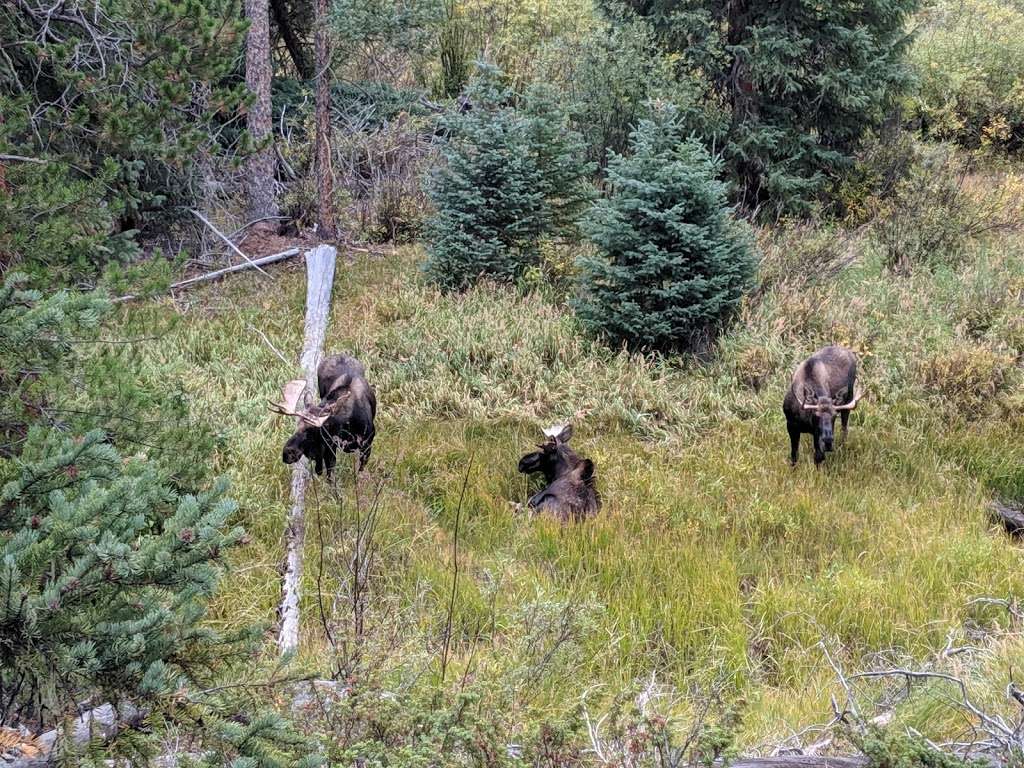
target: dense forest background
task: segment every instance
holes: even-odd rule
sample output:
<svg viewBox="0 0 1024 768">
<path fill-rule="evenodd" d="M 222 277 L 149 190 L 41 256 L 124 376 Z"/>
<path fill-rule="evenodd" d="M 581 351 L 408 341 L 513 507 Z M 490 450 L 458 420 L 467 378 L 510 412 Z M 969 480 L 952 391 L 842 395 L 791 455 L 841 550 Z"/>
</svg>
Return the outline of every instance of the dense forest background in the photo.
<svg viewBox="0 0 1024 768">
<path fill-rule="evenodd" d="M 858 754 L 874 766 L 950 766 L 978 753 L 1012 766 L 1024 759 L 1024 697 L 1015 681 L 1024 647 L 1024 549 L 989 511 L 1024 504 L 1024 4 L 1019 0 L 881 0 L 763 3 L 735 0 L 12 0 L 0 4 L 0 764 L 45 751 L 69 764 L 174 760 L 183 765 L 706 765 L 741 754 Z M 273 641 L 289 485 L 279 454 L 288 429 L 265 409 L 297 366 L 306 283 L 298 260 L 183 289 L 173 283 L 242 261 L 324 242 L 340 250 L 327 345 L 363 360 L 382 406 L 370 472 L 310 486 L 301 646 L 281 658 Z M 868 394 L 845 444 L 819 472 L 805 459 L 791 470 L 780 403 L 795 365 L 819 346 L 836 343 L 856 351 Z M 574 422 L 577 446 L 595 459 L 604 508 L 594 521 L 567 527 L 522 511 L 531 486 L 514 468 L 548 423 Z M 107 704 L 110 722 L 77 740 L 68 723 Z"/>
</svg>

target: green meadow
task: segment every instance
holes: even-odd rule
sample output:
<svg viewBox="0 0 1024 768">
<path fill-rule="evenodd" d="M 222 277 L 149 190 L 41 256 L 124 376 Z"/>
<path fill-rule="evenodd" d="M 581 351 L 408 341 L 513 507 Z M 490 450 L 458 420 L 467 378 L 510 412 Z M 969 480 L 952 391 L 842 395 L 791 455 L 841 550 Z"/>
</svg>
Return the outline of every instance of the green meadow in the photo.
<svg viewBox="0 0 1024 768">
<path fill-rule="evenodd" d="M 865 239 L 843 240 L 856 257 L 831 277 L 809 277 L 801 267 L 810 240 L 839 234 L 785 229 L 762 237 L 761 287 L 704 355 L 665 359 L 609 350 L 583 335 L 561 295 L 552 288 L 482 286 L 460 295 L 442 295 L 420 279 L 416 247 L 381 255 L 339 254 L 326 349 L 352 353 L 365 363 L 379 399 L 378 434 L 368 471 L 357 481 L 343 470 L 334 485 L 319 477 L 308 492 L 301 664 L 326 671 L 354 640 L 351 592 L 353 553 L 372 542 L 363 600 L 365 649 L 386 684 L 408 690 L 438 678 L 443 654 L 449 683 L 486 689 L 510 735 L 571 712 L 583 702 L 594 711 L 650 678 L 677 691 L 716 691 L 739 715 L 739 745 L 752 749 L 831 718 L 830 697 L 841 693 L 823 647 L 849 674 L 882 660 L 926 662 L 971 632 L 983 632 L 982 650 L 956 668 L 996 710 L 1008 706 L 1001 692 L 1024 645 L 1009 633 L 1007 612 L 971 600 L 1024 594 L 1024 550 L 991 522 L 985 507 L 995 497 L 1024 497 L 1024 393 L 1019 362 L 1024 352 L 1024 249 L 1015 237 L 993 238 L 962 263 L 894 277 Z M 265 406 L 297 372 L 306 288 L 300 263 L 274 269 L 272 281 L 253 275 L 120 309 L 113 334 L 156 337 L 138 346 L 139 375 L 180 383 L 195 420 L 217 430 L 216 472 L 229 478 L 251 541 L 234 559 L 211 615 L 225 627 L 266 621 L 270 657 L 291 473 L 279 457 L 292 425 Z M 781 402 L 793 368 L 805 355 L 830 342 L 855 349 L 868 395 L 852 417 L 849 439 L 816 471 L 807 441 L 797 468 L 790 468 Z M 524 511 L 535 483 L 516 472 L 516 461 L 541 438 L 541 426 L 572 420 L 575 449 L 596 462 L 603 512 L 586 524 L 563 526 Z M 898 709 L 901 717 L 936 736 L 957 732 L 957 716 L 925 687 Z M 885 695 L 885 687 L 867 687 L 866 702 Z"/>
</svg>

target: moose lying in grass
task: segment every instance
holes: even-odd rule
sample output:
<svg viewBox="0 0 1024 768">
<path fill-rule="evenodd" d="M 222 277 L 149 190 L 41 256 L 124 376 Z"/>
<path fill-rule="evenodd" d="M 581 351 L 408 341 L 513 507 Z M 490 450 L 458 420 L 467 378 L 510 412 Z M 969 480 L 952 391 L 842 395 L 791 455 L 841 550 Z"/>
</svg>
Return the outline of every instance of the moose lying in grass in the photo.
<svg viewBox="0 0 1024 768">
<path fill-rule="evenodd" d="M 293 464 L 304 456 L 314 465 L 314 470 L 318 476 L 326 469 L 329 478 L 337 461 L 337 452 L 359 453 L 359 470 L 363 469 L 370 456 L 375 430 L 376 401 L 374 391 L 365 378 L 365 367 L 354 358 L 344 355 L 333 355 L 324 359 L 318 367 L 318 391 L 321 402 L 298 410 L 298 404 L 305 394 L 306 384 L 305 380 L 291 380 L 284 386 L 282 402 L 270 404 L 275 413 L 299 417 L 298 428 L 283 447 L 282 459 L 285 464 Z"/>
<path fill-rule="evenodd" d="M 833 450 L 835 421 L 838 415 L 841 419 L 844 442 L 847 434 L 849 415 L 863 395 L 862 391 L 855 391 L 857 360 L 853 352 L 839 346 L 830 346 L 818 350 L 798 366 L 784 400 L 783 407 L 791 443 L 791 464 L 796 466 L 801 434 L 807 433 L 813 436 L 815 465 L 820 465 L 827 453 Z"/>
<path fill-rule="evenodd" d="M 582 459 L 567 445 L 573 433 L 571 425 L 560 425 L 542 430 L 547 440 L 537 446 L 539 450 L 525 455 L 519 460 L 518 470 L 524 474 L 542 473 L 547 484 L 545 488 L 532 496 L 527 504 L 535 512 L 549 512 L 562 522 L 581 521 L 596 515 L 600 506 L 600 499 L 596 489 L 593 462 L 589 459 Z"/>
</svg>

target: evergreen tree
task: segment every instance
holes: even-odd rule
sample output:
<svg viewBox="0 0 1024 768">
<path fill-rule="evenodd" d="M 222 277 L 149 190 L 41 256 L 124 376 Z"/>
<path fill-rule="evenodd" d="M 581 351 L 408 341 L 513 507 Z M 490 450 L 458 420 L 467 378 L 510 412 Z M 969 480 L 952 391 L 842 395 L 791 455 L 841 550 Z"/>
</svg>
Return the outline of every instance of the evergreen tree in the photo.
<svg viewBox="0 0 1024 768">
<path fill-rule="evenodd" d="M 277 766 L 314 763 L 312 759 L 296 762 L 293 753 L 306 751 L 304 743 L 281 718 L 239 698 L 245 687 L 217 686 L 236 669 L 252 664 L 257 628 L 222 634 L 204 623 L 206 606 L 221 577 L 225 556 L 243 540 L 243 531 L 230 523 L 235 508 L 221 483 L 201 492 L 184 493 L 168 485 L 159 466 L 144 458 L 124 457 L 101 430 L 77 435 L 51 416 L 61 411 L 58 380 L 76 374 L 78 342 L 92 338 L 107 303 L 97 296 L 60 293 L 47 297 L 21 288 L 22 277 L 13 275 L 0 287 L 0 431 L 5 449 L 0 455 L 0 727 L 26 726 L 33 733 L 57 727 L 83 709 L 109 702 L 118 707 L 124 731 L 104 748 L 104 757 L 144 758 L 158 742 L 162 725 L 182 724 L 212 765 L 239 759 L 238 765 Z M 59 748 L 67 753 L 77 747 L 64 741 Z"/>
<path fill-rule="evenodd" d="M 443 151 L 444 165 L 433 177 L 429 191 L 437 212 L 428 223 L 428 259 L 424 268 L 430 278 L 446 289 L 464 289 L 482 274 L 501 281 L 512 281 L 528 267 L 540 263 L 538 244 L 542 235 L 559 236 L 571 230 L 589 192 L 586 177 L 593 167 L 583 162 L 580 137 L 569 130 L 550 93 L 540 88 L 531 89 L 520 109 L 514 107 L 515 97 L 501 82 L 499 71 L 483 66 L 480 76 L 467 93 L 467 111 L 448 117 L 444 125 L 448 135 Z"/>
<path fill-rule="evenodd" d="M 758 3 L 751 0 L 601 0 L 613 17 L 624 12 L 638 14 L 652 23 L 663 45 L 682 59 L 681 71 L 702 71 L 707 90 L 706 101 L 712 112 L 725 104 L 731 117 L 720 133 L 704 136 L 706 143 L 720 147 L 739 183 L 740 201 L 748 211 L 764 207 L 773 213 L 806 210 L 828 181 L 848 165 L 863 133 L 882 119 L 892 98 L 909 80 L 903 59 L 908 39 L 905 24 L 918 5 L 918 0 L 868 0 L 859 3 L 802 1 L 781 3 Z"/>
<path fill-rule="evenodd" d="M 650 119 L 641 121 L 631 138 L 631 156 L 613 155 L 608 165 L 609 197 L 597 202 L 583 222 L 583 229 L 598 249 L 597 255 L 583 260 L 576 309 L 584 325 L 614 342 L 636 347 L 669 350 L 686 347 L 695 334 L 720 322 L 737 305 L 751 281 L 754 266 L 751 239 L 746 227 L 733 219 L 726 203 L 726 184 L 715 179 L 721 167 L 696 140 L 684 140 L 681 123 L 675 110 L 664 106 Z"/>
<path fill-rule="evenodd" d="M 230 125 L 241 115 L 246 94 L 243 85 L 233 79 L 244 28 L 238 0 L 106 0 L 93 6 L 65 3 L 58 14 L 47 3 L 19 2 L 17 12 L 0 13 L 0 38 L 6 42 L 0 61 L 0 154 L 31 158 L 25 162 L 0 163 L 0 199 L 9 191 L 19 197 L 19 207 L 0 205 L 0 247 L 13 246 L 3 255 L 33 273 L 46 271 L 46 278 L 94 284 L 98 268 L 108 261 L 128 260 L 136 254 L 132 238 L 139 230 L 165 231 L 170 213 L 180 214 L 203 195 L 209 164 L 246 140 L 243 131 Z"/>
</svg>

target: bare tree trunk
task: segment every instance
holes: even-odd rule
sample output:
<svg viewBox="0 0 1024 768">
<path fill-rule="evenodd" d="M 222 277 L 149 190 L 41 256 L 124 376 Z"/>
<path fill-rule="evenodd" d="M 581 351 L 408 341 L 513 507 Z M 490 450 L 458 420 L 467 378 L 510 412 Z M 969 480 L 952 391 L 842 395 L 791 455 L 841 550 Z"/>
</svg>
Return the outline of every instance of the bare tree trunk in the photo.
<svg viewBox="0 0 1024 768">
<path fill-rule="evenodd" d="M 272 66 L 270 45 L 268 0 L 245 0 L 245 13 L 250 22 L 246 43 L 246 86 L 256 96 L 247 114 L 247 126 L 253 141 L 258 148 L 247 161 L 247 181 L 249 204 L 249 218 L 253 219 L 278 216 L 279 212 L 275 188 L 276 161 L 272 141 L 272 122 L 271 99 Z"/>
<path fill-rule="evenodd" d="M 332 239 L 335 235 L 335 224 L 333 202 L 333 172 L 331 166 L 330 133 L 331 128 L 330 111 L 331 58 L 330 43 L 327 25 L 327 0 L 316 0 L 315 35 L 316 105 L 315 168 L 318 203 L 318 234 L 323 239 Z"/>
<path fill-rule="evenodd" d="M 279 609 L 280 623 L 278 646 L 282 654 L 294 649 L 298 646 L 300 614 L 299 610 L 305 530 L 304 506 L 305 492 L 310 476 L 307 460 L 294 464 L 291 488 L 291 502 L 286 531 L 286 557 L 283 581 L 282 601 Z M 337 253 L 333 247 L 322 245 L 308 252 L 306 257 L 307 277 L 307 300 L 304 347 L 300 360 L 307 383 L 307 390 L 317 394 L 317 368 L 322 358 Z"/>
</svg>

